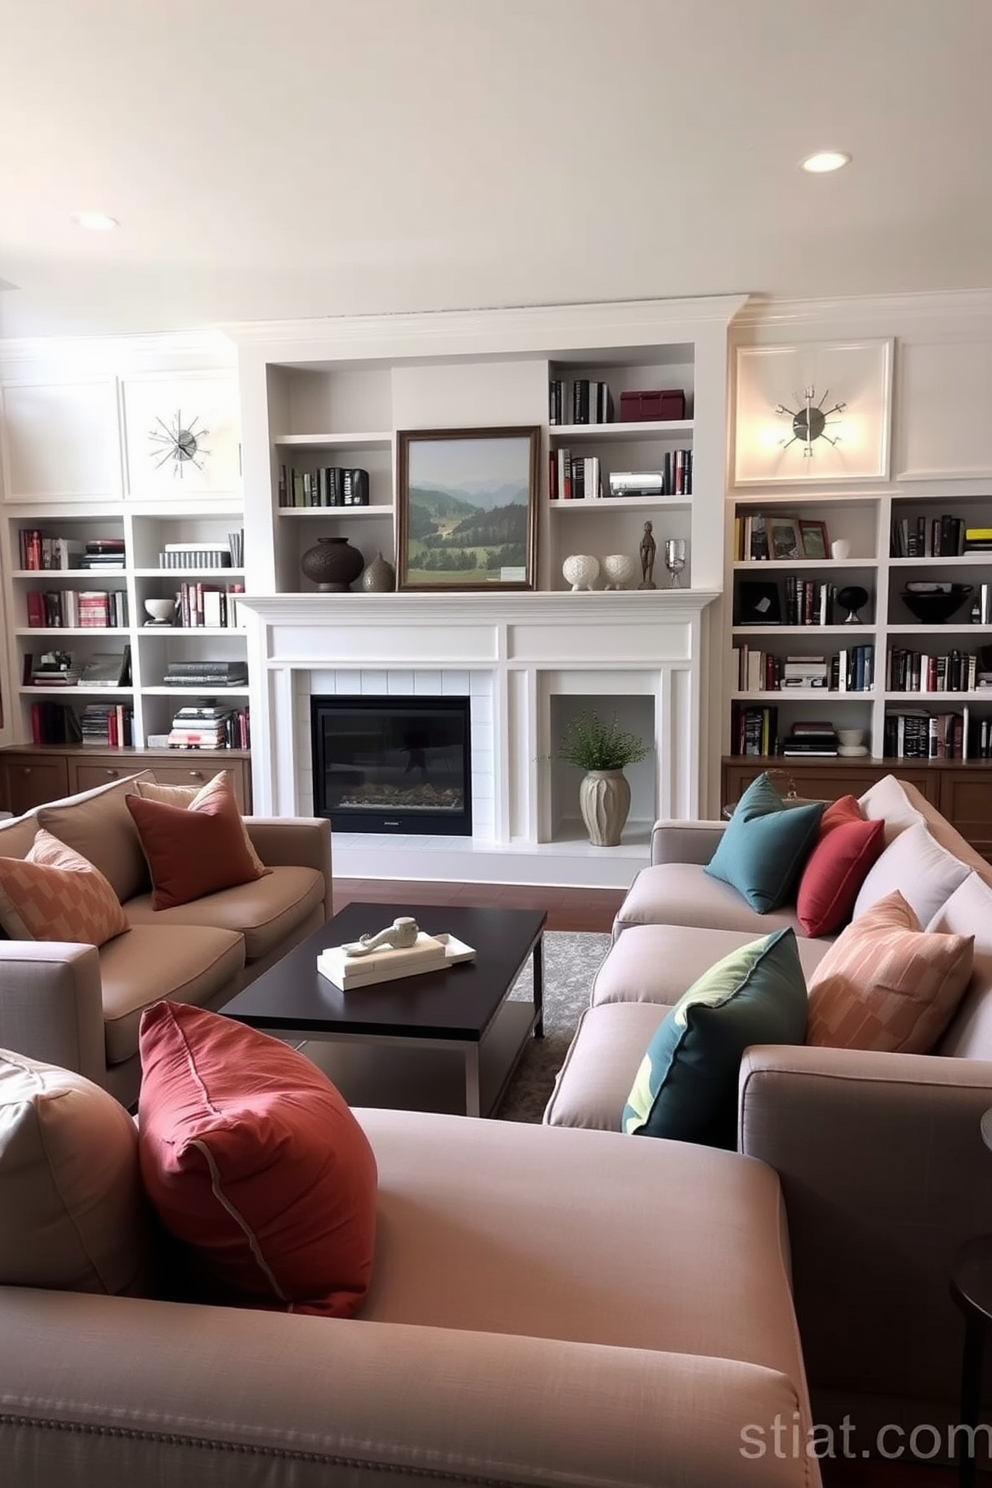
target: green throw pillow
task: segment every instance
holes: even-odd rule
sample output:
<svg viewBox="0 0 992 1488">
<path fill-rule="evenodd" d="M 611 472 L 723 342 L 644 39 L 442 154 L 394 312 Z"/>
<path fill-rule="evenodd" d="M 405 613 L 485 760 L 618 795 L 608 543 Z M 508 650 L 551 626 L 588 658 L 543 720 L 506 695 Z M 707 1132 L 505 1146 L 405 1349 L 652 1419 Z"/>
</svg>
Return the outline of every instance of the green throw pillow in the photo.
<svg viewBox="0 0 992 1488">
<path fill-rule="evenodd" d="M 817 839 L 820 819 L 825 803 L 819 802 L 791 806 L 783 800 L 764 772 L 755 779 L 738 802 L 714 854 L 703 871 L 733 886 L 760 915 L 766 913 L 793 899 L 802 869 Z"/>
<path fill-rule="evenodd" d="M 788 927 L 739 948 L 714 965 L 687 990 L 663 1020 L 648 1046 L 623 1112 L 622 1131 L 736 1149 L 739 1065 L 745 1049 L 754 1044 L 803 1044 L 806 1032 L 807 993 L 794 931 Z"/>
</svg>

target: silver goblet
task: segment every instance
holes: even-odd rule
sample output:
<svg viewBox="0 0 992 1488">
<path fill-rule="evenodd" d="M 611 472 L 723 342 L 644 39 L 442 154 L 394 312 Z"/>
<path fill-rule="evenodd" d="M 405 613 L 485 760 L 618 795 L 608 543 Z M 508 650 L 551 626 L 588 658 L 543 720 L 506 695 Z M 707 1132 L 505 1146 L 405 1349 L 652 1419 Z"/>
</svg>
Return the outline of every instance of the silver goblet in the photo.
<svg viewBox="0 0 992 1488">
<path fill-rule="evenodd" d="M 687 553 L 687 541 L 683 539 L 666 539 L 664 546 L 664 559 L 666 568 L 672 576 L 671 587 L 681 587 L 680 576 L 686 565 Z"/>
</svg>

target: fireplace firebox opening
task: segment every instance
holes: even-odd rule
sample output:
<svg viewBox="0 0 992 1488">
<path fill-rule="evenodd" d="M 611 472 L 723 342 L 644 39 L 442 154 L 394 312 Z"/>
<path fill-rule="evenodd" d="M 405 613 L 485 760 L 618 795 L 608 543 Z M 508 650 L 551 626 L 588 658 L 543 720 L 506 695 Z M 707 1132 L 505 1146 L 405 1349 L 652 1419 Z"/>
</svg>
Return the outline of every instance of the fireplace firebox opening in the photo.
<svg viewBox="0 0 992 1488">
<path fill-rule="evenodd" d="M 374 833 L 472 836 L 470 726 L 469 697 L 311 696 L 311 731 L 315 814 L 328 817 L 335 829 Z"/>
</svg>

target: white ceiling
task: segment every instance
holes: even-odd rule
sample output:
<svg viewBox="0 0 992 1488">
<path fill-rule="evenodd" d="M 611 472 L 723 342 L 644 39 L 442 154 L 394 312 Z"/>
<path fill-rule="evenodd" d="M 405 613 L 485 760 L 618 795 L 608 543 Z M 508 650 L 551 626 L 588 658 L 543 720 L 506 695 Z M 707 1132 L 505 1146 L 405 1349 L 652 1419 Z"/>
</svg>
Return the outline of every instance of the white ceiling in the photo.
<svg viewBox="0 0 992 1488">
<path fill-rule="evenodd" d="M 0 335 L 150 331 L 242 320 L 740 292 L 805 297 L 992 287 L 992 0 L 81 0 L 0 0 L 0 282 Z M 854 164 L 833 177 L 799 173 L 799 157 L 825 146 L 851 151 Z M 100 208 L 121 220 L 114 235 L 82 233 L 68 218 L 80 208 Z"/>
</svg>

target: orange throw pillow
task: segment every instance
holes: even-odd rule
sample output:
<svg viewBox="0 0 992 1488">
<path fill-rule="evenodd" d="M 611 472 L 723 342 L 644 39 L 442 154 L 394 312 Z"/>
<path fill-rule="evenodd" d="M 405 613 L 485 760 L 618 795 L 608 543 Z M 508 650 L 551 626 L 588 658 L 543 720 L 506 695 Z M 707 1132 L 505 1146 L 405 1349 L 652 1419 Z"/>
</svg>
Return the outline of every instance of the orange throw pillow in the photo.
<svg viewBox="0 0 992 1488">
<path fill-rule="evenodd" d="M 897 890 L 876 903 L 843 930 L 808 979 L 809 1004 L 806 1042 L 813 1045 L 893 1052 L 925 1053 L 931 1050 L 950 1019 L 967 986 L 972 971 L 974 936 L 923 931 L 913 910 Z"/>
<path fill-rule="evenodd" d="M 160 1002 L 143 1013 L 139 1036 L 142 1078 L 139 1101 L 139 1158 L 145 1190 L 166 1228 L 185 1245 L 209 1300 L 264 1308 L 344 1317 L 356 1314 L 369 1286 L 374 1251 L 377 1171 L 370 1143 L 341 1094 L 314 1064 L 281 1042 L 224 1016 L 188 1005 Z"/>
<path fill-rule="evenodd" d="M 41 828 L 25 858 L 0 858 L 0 926 L 11 939 L 80 943 L 99 946 L 131 928 L 114 889 L 96 866 Z"/>
<path fill-rule="evenodd" d="M 258 860 L 247 848 L 245 830 L 233 791 L 225 781 L 212 781 L 188 807 L 168 805 L 136 795 L 126 796 L 126 804 L 136 824 L 153 883 L 152 908 L 158 910 L 173 908 L 219 891 L 258 879 L 272 870 L 258 866 Z"/>
<path fill-rule="evenodd" d="M 821 816 L 817 842 L 803 869 L 797 896 L 797 918 L 808 936 L 827 935 L 843 926 L 850 918 L 858 892 L 869 870 L 884 849 L 884 820 L 865 820 L 858 802 L 852 795 L 847 795 L 828 805 Z"/>
<path fill-rule="evenodd" d="M 212 801 L 216 793 L 228 790 L 233 794 L 230 772 L 223 770 L 201 787 L 168 785 L 147 779 L 137 778 L 135 782 L 136 793 L 143 798 L 189 809 L 199 809 Z M 243 820 L 239 814 L 247 850 L 261 876 L 271 872 L 258 856 Z"/>
</svg>

